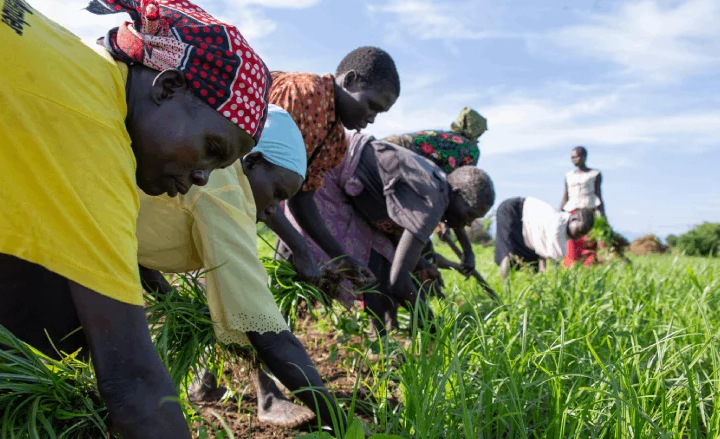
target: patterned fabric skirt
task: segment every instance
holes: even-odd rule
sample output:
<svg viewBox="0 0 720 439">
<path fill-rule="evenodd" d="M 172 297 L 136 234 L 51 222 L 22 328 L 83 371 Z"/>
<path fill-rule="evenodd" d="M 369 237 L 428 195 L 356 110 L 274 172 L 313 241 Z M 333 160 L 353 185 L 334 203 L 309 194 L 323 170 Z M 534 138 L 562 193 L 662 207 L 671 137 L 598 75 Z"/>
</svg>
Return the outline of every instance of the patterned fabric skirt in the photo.
<svg viewBox="0 0 720 439">
<path fill-rule="evenodd" d="M 323 186 L 315 192 L 314 201 L 329 232 L 351 257 L 366 265 L 370 263 L 371 251 L 377 253 L 387 261 L 394 261 L 395 247 L 387 236 L 373 227 L 357 209 L 352 199 L 364 188 L 355 175 L 364 144 L 356 144 L 351 142 L 348 146 L 348 151 L 340 166 L 330 170 L 325 174 Z M 322 268 L 336 269 L 336 265 L 332 260 L 299 225 L 285 202 L 284 212 L 290 222 L 307 242 L 315 259 Z M 340 295 L 339 301 L 347 307 L 358 299 L 352 294 L 353 287 L 347 280 L 340 285 L 349 293 Z M 279 238 L 277 246 L 277 254 L 288 259 L 292 254 L 289 247 Z"/>
</svg>

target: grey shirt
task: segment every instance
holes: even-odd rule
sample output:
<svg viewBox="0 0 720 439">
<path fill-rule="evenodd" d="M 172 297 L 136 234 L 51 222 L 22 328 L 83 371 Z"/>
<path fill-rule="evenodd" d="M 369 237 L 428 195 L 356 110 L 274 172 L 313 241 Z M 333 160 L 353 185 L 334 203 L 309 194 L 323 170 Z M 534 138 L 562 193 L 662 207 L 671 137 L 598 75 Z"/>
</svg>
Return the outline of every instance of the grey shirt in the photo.
<svg viewBox="0 0 720 439">
<path fill-rule="evenodd" d="M 449 206 L 450 192 L 445 173 L 432 162 L 404 148 L 379 140 L 374 140 L 363 149 L 355 175 L 363 185 L 363 191 L 353 198 L 353 203 L 363 217 L 374 227 L 392 236 L 400 236 L 404 230 L 408 230 L 421 242 L 426 243 L 435 228 Z"/>
</svg>

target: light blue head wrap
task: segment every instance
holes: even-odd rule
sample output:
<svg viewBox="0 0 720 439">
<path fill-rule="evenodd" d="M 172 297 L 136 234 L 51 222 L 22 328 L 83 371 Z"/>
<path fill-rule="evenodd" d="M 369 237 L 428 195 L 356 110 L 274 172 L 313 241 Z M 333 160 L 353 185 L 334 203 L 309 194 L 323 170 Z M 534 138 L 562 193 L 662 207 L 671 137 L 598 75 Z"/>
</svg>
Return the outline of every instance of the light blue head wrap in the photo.
<svg viewBox="0 0 720 439">
<path fill-rule="evenodd" d="M 267 161 L 273 164 L 290 170 L 298 174 L 304 179 L 306 174 L 307 160 L 305 145 L 300 131 L 290 115 L 281 107 L 270 104 L 268 110 L 268 116 L 259 141 L 251 152 L 260 152 Z"/>
</svg>

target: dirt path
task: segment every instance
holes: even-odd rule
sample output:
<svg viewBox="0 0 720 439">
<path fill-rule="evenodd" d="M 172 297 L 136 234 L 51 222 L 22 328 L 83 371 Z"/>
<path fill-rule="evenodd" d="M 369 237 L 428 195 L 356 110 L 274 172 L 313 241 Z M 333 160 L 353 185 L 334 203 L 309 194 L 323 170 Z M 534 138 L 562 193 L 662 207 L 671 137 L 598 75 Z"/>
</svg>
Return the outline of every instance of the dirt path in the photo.
<svg viewBox="0 0 720 439">
<path fill-rule="evenodd" d="M 243 364 L 226 369 L 226 380 L 232 375 L 231 387 L 236 393 L 236 397 L 226 402 L 204 404 L 200 410 L 204 418 L 216 428 L 222 428 L 221 423 L 212 413 L 221 416 L 237 438 L 268 439 L 292 438 L 303 434 L 303 431 L 293 431 L 260 423 L 255 415 L 257 402 Z M 317 330 L 317 322 L 306 321 L 298 325 L 297 336 L 306 348 L 311 358 L 318 368 L 326 384 L 340 401 L 351 398 L 357 373 L 352 370 L 352 358 L 356 358 L 357 354 L 342 348 L 337 348 L 340 344 L 336 333 L 323 333 Z M 207 436 L 198 433 L 198 428 L 194 428 L 194 437 L 207 438 L 224 437 L 221 435 L 216 436 L 211 433 Z M 361 337 L 354 337 L 347 344 L 361 345 Z M 361 362 L 357 361 L 355 370 L 359 370 Z M 335 346 L 336 354 L 330 353 Z"/>
</svg>

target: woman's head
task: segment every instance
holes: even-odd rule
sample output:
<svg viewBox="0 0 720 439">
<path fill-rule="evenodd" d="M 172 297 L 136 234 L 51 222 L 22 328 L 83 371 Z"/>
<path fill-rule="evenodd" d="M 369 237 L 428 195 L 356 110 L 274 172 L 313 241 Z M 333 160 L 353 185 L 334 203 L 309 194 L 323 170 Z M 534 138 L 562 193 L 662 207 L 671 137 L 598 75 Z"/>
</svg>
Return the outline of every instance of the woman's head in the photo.
<svg viewBox="0 0 720 439">
<path fill-rule="evenodd" d="M 261 152 L 252 152 L 243 158 L 243 168 L 251 186 L 257 211 L 257 221 L 263 222 L 274 214 L 280 202 L 291 198 L 302 186 L 303 180 L 300 175 L 286 168 L 273 164 L 265 159 Z"/>
<path fill-rule="evenodd" d="M 235 27 L 215 19 L 188 1 L 168 0 L 161 2 L 138 0 L 93 0 L 87 10 L 97 14 L 128 12 L 134 20 L 111 30 L 99 42 L 118 60 L 130 65 L 127 88 L 128 114 L 126 124 L 137 160 L 137 183 L 150 195 L 186 193 L 192 184 L 205 185 L 211 171 L 217 168 L 227 166 L 246 153 L 258 142 L 267 114 L 267 96 L 270 84 L 269 71 Z"/>
<path fill-rule="evenodd" d="M 196 97 L 187 87 L 184 75 L 178 70 L 169 70 L 159 73 L 141 66 L 132 66 L 130 74 L 132 78 L 128 95 L 129 111 L 125 126 L 130 136 L 137 163 L 136 178 L 138 186 L 149 195 L 158 195 L 166 193 L 170 196 L 187 193 L 192 185 L 205 185 L 212 170 L 228 166 L 252 149 L 255 142 L 249 134 Z"/>
<path fill-rule="evenodd" d="M 583 208 L 576 210 L 570 214 L 567 229 L 568 235 L 570 239 L 575 240 L 580 238 L 590 232 L 594 225 L 594 211 L 591 209 Z"/>
<path fill-rule="evenodd" d="M 375 47 L 361 47 L 349 53 L 338 65 L 335 76 L 336 84 L 336 112 L 343 126 L 350 130 L 360 130 L 373 123 L 378 113 L 387 112 L 398 98 L 400 91 L 400 80 L 395 64 L 391 56 L 383 50 Z"/>
<path fill-rule="evenodd" d="M 248 155 L 243 158 L 243 168 L 251 186 L 257 211 L 257 221 L 265 221 L 267 217 L 273 215 L 280 202 L 293 196 L 300 188 L 305 177 L 307 162 L 305 146 L 301 133 L 290 115 L 283 109 L 274 105 L 269 106 L 268 118 L 264 131 L 259 143 Z"/>
<path fill-rule="evenodd" d="M 571 156 L 571 160 L 574 166 L 579 167 L 577 168 L 582 168 L 586 167 L 587 154 L 587 149 L 582 146 L 578 146 L 572 149 Z"/>
<path fill-rule="evenodd" d="M 474 220 L 483 216 L 489 211 L 495 201 L 495 192 L 492 180 L 486 172 L 473 166 L 462 166 L 448 175 L 447 180 L 451 188 L 450 203 L 445 215 L 445 223 L 452 228 L 464 227 L 468 225 Z"/>
<path fill-rule="evenodd" d="M 452 131 L 466 138 L 472 142 L 477 143 L 479 138 L 488 128 L 486 119 L 476 111 L 466 106 L 460 113 L 457 118 L 456 121 L 451 124 L 451 131 Z"/>
</svg>

